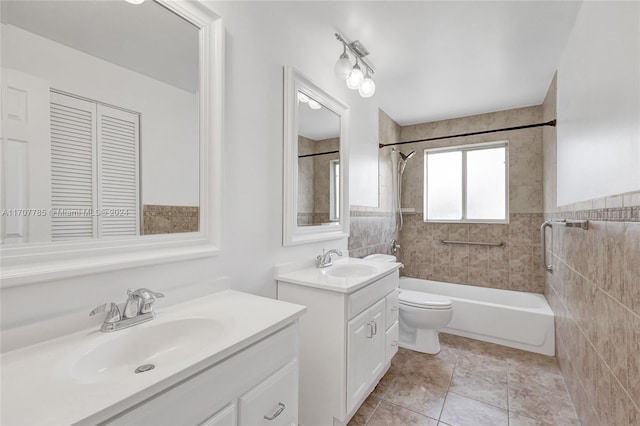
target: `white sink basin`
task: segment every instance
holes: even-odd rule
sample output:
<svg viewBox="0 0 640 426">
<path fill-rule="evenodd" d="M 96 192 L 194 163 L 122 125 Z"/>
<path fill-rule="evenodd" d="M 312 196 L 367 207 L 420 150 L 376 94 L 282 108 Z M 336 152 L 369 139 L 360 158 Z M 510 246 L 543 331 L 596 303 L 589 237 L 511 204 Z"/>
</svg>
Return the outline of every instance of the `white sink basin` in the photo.
<svg viewBox="0 0 640 426">
<path fill-rule="evenodd" d="M 369 265 L 357 264 L 345 264 L 343 265 L 335 265 L 330 267 L 323 271 L 323 273 L 329 276 L 342 278 L 357 277 L 361 277 L 370 275 L 374 274 L 378 272 L 377 268 Z"/>
<path fill-rule="evenodd" d="M 93 383 L 129 380 L 137 375 L 136 369 L 144 365 L 154 365 L 149 371 L 138 373 L 148 375 L 196 353 L 205 347 L 224 332 L 225 327 L 221 322 L 204 318 L 184 318 L 166 322 L 150 323 L 146 326 L 134 326 L 128 329 L 113 332 L 113 335 L 104 335 L 104 342 L 72 356 L 70 368 L 71 378 L 80 383 Z"/>
</svg>

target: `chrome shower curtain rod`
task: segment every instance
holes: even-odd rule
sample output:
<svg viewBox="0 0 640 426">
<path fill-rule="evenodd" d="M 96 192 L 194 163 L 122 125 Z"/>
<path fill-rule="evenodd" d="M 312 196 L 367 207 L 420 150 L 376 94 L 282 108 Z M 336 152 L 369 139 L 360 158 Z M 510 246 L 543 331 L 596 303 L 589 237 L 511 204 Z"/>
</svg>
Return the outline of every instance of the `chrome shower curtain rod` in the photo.
<svg viewBox="0 0 640 426">
<path fill-rule="evenodd" d="M 545 126 L 549 126 L 556 127 L 556 120 L 552 120 L 547 122 L 543 123 L 532 124 L 512 127 L 490 130 L 466 133 L 453 135 L 443 136 L 400 142 L 385 144 L 379 144 L 379 148 L 381 149 L 388 146 L 394 146 L 407 144 L 424 142 L 460 137 L 472 136 L 477 135 L 500 132 L 507 131 L 517 130 L 540 127 Z"/>
<path fill-rule="evenodd" d="M 339 150 L 335 150 L 335 151 L 322 152 L 318 153 L 308 154 L 303 155 L 299 155 L 298 158 L 302 158 L 318 156 L 322 155 L 335 154 L 340 152 Z"/>
</svg>

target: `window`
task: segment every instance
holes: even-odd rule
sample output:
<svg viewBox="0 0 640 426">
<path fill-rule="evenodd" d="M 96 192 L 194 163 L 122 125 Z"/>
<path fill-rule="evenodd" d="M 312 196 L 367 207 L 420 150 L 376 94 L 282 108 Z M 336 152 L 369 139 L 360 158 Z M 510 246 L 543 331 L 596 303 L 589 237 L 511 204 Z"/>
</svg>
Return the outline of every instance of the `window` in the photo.
<svg viewBox="0 0 640 426">
<path fill-rule="evenodd" d="M 473 222 L 477 223 L 508 222 L 508 176 L 507 141 L 498 143 L 469 145 L 461 147 L 425 150 L 424 220 L 443 222 Z"/>
</svg>

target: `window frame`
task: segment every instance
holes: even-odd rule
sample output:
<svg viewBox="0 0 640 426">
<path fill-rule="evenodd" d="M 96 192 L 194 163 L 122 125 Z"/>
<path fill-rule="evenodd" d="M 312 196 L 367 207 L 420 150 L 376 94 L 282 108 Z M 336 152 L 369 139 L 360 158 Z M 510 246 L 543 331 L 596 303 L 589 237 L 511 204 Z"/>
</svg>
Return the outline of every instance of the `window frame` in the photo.
<svg viewBox="0 0 640 426">
<path fill-rule="evenodd" d="M 509 206 L 510 202 L 509 189 L 509 140 L 496 141 L 434 148 L 425 148 L 423 156 L 423 216 L 423 222 L 428 223 L 462 223 L 485 224 L 509 224 Z M 467 152 L 487 149 L 498 148 L 505 147 L 505 219 L 467 219 Z M 461 193 L 462 201 L 462 219 L 458 220 L 436 219 L 430 219 L 427 217 L 428 213 L 428 155 L 431 153 L 444 153 L 447 152 L 462 152 L 462 189 Z"/>
</svg>

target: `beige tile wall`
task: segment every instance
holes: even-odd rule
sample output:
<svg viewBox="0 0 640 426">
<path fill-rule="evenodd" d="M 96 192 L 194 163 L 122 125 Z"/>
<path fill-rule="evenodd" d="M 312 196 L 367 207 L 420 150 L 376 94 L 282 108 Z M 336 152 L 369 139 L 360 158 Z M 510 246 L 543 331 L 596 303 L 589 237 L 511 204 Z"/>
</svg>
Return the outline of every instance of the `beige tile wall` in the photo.
<svg viewBox="0 0 640 426">
<path fill-rule="evenodd" d="M 482 286 L 540 293 L 544 292 L 544 276 L 540 261 L 540 250 L 539 227 L 543 221 L 542 178 L 542 128 L 529 129 L 403 145 L 398 148 L 403 152 L 416 151 L 416 155 L 408 162 L 403 181 L 403 207 L 415 208 L 415 214 L 407 215 L 407 223 L 400 233 L 401 259 L 405 266 L 403 273 L 408 276 Z M 510 224 L 448 224 L 424 223 L 422 219 L 423 203 L 424 149 L 509 140 L 509 196 Z M 539 123 L 542 119 L 542 106 L 528 107 L 455 119 L 400 127 L 400 140 L 405 141 Z M 505 242 L 505 247 L 453 246 L 440 244 L 440 239 L 447 239 L 488 242 Z"/>
<path fill-rule="evenodd" d="M 143 235 L 194 232 L 199 232 L 199 207 L 195 206 L 178 206 L 156 205 L 143 205 Z"/>
<path fill-rule="evenodd" d="M 419 278 L 497 288 L 538 293 L 544 293 L 543 271 L 541 263 L 539 229 L 543 214 L 536 213 L 532 214 L 516 213 L 511 215 L 510 223 L 506 225 L 490 224 L 457 224 L 427 223 L 423 222 L 422 214 L 413 214 L 405 215 L 405 224 L 400 233 L 401 259 L 405 266 L 402 275 Z M 441 244 L 441 240 L 496 242 L 504 242 L 504 247 Z"/>
<path fill-rule="evenodd" d="M 589 231 L 553 226 L 552 241 L 548 256 L 552 259 L 553 273 L 546 273 L 545 294 L 556 316 L 556 351 L 560 367 L 580 419 L 585 426 L 616 425 L 640 425 L 640 192 L 624 194 L 557 207 L 555 197 L 556 180 L 555 165 L 556 136 L 554 131 L 544 132 L 544 183 L 545 217 L 557 219 L 565 218 L 590 219 Z M 554 79 L 542 109 L 545 117 L 555 117 L 556 84 Z"/>
</svg>

